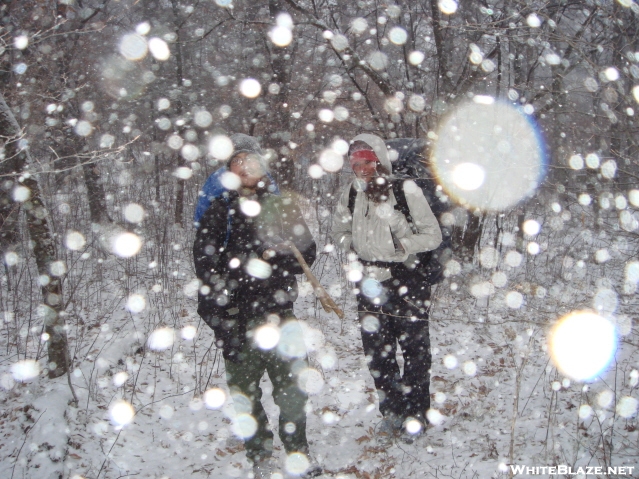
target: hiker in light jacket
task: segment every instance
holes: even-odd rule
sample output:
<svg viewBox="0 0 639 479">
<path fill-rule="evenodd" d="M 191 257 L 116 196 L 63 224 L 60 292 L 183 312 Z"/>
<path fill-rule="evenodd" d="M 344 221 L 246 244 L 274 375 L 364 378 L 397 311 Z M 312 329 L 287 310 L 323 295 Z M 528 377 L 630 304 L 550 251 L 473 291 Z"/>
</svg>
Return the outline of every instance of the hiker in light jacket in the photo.
<svg viewBox="0 0 639 479">
<path fill-rule="evenodd" d="M 426 413 L 430 406 L 429 388 L 431 360 L 428 315 L 431 285 L 418 283 L 396 266 L 413 258 L 415 253 L 435 250 L 442 240 L 440 227 L 421 189 L 411 180 L 403 181 L 401 187 L 412 218 L 412 225 L 403 214 L 394 208 L 397 203 L 392 186 L 391 164 L 385 143 L 381 138 L 370 134 L 360 134 L 353 139 L 349 152 L 349 161 L 357 178 L 342 191 L 333 221 L 332 235 L 336 244 L 348 254 L 352 269 L 362 269 L 362 278 L 358 284 L 357 300 L 363 346 L 379 397 L 380 411 L 384 418 L 378 429 L 378 441 L 389 444 L 393 437 L 401 435 L 406 442 L 412 442 L 413 438 L 424 430 Z M 402 377 L 396 360 L 397 342 L 401 347 L 404 358 L 404 373 Z"/>
<path fill-rule="evenodd" d="M 224 190 L 221 195 L 208 197 L 211 203 L 200 218 L 193 250 L 196 273 L 202 284 L 199 295 L 198 314 L 214 330 L 217 344 L 222 350 L 226 368 L 226 377 L 237 414 L 235 432 L 244 439 L 248 458 L 253 462 L 254 477 L 271 477 L 273 438 L 261 400 L 260 380 L 266 370 L 273 384 L 273 399 L 280 409 L 279 434 L 287 453 L 300 453 L 309 456 L 309 448 L 306 435 L 306 411 L 307 394 L 298 385 L 298 375 L 306 366 L 306 353 L 301 329 L 293 313 L 293 303 L 297 296 L 297 283 L 294 274 L 302 274 L 302 269 L 285 242 L 295 243 L 309 265 L 315 260 L 316 246 L 298 207 L 292 198 L 272 194 L 269 190 L 270 182 L 263 165 L 258 144 L 254 138 L 234 135 L 235 151 L 227 165 L 228 170 L 220 180 Z M 321 473 L 321 468 L 309 457 L 310 465 L 300 477 L 313 477 Z"/>
</svg>

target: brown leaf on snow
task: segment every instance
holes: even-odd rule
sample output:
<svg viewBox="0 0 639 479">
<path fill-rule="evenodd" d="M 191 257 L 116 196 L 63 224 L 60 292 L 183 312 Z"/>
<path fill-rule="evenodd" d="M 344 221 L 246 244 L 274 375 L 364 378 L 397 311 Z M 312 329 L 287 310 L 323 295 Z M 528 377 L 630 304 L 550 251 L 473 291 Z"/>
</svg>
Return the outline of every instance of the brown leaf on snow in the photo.
<svg viewBox="0 0 639 479">
<path fill-rule="evenodd" d="M 370 441 L 370 437 L 365 435 L 358 438 L 355 440 L 360 446 L 363 442 L 367 442 Z"/>
</svg>

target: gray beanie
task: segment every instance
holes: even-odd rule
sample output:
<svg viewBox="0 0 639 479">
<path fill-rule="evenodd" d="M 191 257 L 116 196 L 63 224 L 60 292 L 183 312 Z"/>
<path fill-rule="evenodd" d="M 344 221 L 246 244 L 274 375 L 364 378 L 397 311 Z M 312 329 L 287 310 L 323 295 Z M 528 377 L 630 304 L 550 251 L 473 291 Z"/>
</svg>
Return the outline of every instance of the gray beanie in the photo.
<svg viewBox="0 0 639 479">
<path fill-rule="evenodd" d="M 258 140 L 254 137 L 245 134 L 239 133 L 235 133 L 230 138 L 233 144 L 234 150 L 231 156 L 228 161 L 228 165 L 230 165 L 231 161 L 237 154 L 242 153 L 253 153 L 258 155 L 262 160 L 263 156 L 263 152 L 261 148 Z"/>
</svg>

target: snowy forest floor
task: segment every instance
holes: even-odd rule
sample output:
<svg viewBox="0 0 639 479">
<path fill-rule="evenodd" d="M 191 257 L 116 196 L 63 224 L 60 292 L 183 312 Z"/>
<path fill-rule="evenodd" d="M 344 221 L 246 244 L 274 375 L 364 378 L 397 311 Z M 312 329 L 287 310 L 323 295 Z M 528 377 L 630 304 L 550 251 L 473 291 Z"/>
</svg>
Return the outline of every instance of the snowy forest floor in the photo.
<svg viewBox="0 0 639 479">
<path fill-rule="evenodd" d="M 377 446 L 374 430 L 381 418 L 372 381 L 362 351 L 354 302 L 334 252 L 324 252 L 313 268 L 323 284 L 347 311 L 345 320 L 323 313 L 308 283 L 302 282 L 295 312 L 304 325 L 310 364 L 319 374 L 309 375 L 308 435 L 312 452 L 325 470 L 324 478 L 467 478 L 510 477 L 509 463 L 531 466 L 639 466 L 639 439 L 634 412 L 625 413 L 622 398 L 636 396 L 639 338 L 631 324 L 637 310 L 636 294 L 609 299 L 615 278 L 603 281 L 606 265 L 591 261 L 566 261 L 565 251 L 598 250 L 597 237 L 575 230 L 572 236 L 558 230 L 549 236 L 545 251 L 534 257 L 525 255 L 521 264 L 500 260 L 498 265 L 462 264 L 435 292 L 430 322 L 433 361 L 431 377 L 432 407 L 441 414 L 441 423 L 430 427 L 412 446 L 399 442 L 388 448 Z M 133 260 L 103 254 L 95 241 L 82 252 L 67 252 L 69 304 L 67 314 L 74 367 L 70 377 L 80 403 L 74 407 L 67 377 L 49 381 L 44 374 L 29 382 L 15 382 L 11 367 L 20 359 L 39 358 L 41 369 L 45 367 L 35 301 L 26 301 L 3 283 L 3 307 L 6 312 L 1 337 L 0 382 L 0 477 L 13 479 L 228 478 L 251 477 L 242 443 L 232 434 L 233 406 L 228 400 L 221 409 L 209 409 L 203 399 L 205 391 L 215 386 L 226 390 L 223 361 L 214 344 L 213 332 L 196 316 L 189 233 L 176 228 L 160 243 L 152 244 Z M 546 344 L 549 323 L 574 309 L 599 308 L 613 302 L 621 343 L 607 372 L 588 386 L 562 378 L 549 360 Z M 155 352 L 147 347 L 149 335 L 161 327 L 173 328 L 175 340 L 167 350 Z M 122 399 L 131 404 L 136 414 L 130 423 L 119 427 L 111 421 L 111 409 Z M 146 297 L 146 308 L 137 315 L 124 308 L 131 293 Z M 272 426 L 276 427 L 277 408 L 268 394 L 270 383 L 263 378 L 266 407 Z M 609 272 L 614 261 L 623 262 L 623 248 L 610 248 Z M 286 458 L 278 438 L 275 450 L 282 466 Z M 519 292 L 523 302 L 513 301 L 508 292 Z M 491 290 L 488 296 L 476 293 L 479 286 Z"/>
</svg>

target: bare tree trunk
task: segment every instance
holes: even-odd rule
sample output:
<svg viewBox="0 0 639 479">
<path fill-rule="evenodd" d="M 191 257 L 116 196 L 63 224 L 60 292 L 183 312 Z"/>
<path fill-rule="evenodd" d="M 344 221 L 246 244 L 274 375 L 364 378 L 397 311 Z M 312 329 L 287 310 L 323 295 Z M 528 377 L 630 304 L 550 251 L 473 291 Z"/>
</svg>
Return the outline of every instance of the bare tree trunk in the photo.
<svg viewBox="0 0 639 479">
<path fill-rule="evenodd" d="M 175 24 L 177 36 L 175 55 L 176 61 L 176 77 L 178 88 L 183 87 L 183 62 L 182 39 L 180 31 L 180 21 L 178 3 L 176 0 L 170 0 L 175 18 Z M 184 221 L 183 215 L 184 207 L 185 186 L 186 180 L 178 178 L 175 193 L 175 217 L 174 224 L 182 226 Z M 176 102 L 175 112 L 179 117 L 183 111 L 183 106 L 180 98 Z M 176 153 L 176 166 L 181 167 L 186 165 L 185 160 L 181 157 L 179 153 Z M 183 131 L 183 128 L 180 128 L 180 135 Z"/>
<path fill-rule="evenodd" d="M 56 258 L 54 241 L 48 219 L 48 213 L 43 202 L 39 184 L 33 176 L 24 173 L 24 168 L 27 164 L 29 154 L 27 148 L 21 148 L 18 140 L 21 135 L 21 129 L 3 97 L 0 93 L 0 135 L 8 139 L 5 145 L 5 153 L 9 159 L 9 173 L 15 175 L 7 180 L 18 186 L 17 176 L 21 174 L 22 180 L 19 184 L 28 189 L 30 194 L 29 199 L 23 204 L 26 214 L 28 231 L 33 245 L 33 250 L 36 264 L 42 285 L 41 289 L 43 298 L 45 332 L 49 335 L 48 343 L 49 378 L 55 378 L 65 374 L 68 370 L 67 354 L 68 346 L 65 321 L 60 314 L 62 303 L 62 289 L 59 277 L 51 274 L 51 267 Z M 17 203 L 7 202 L 15 207 Z M 3 200 L 2 209 L 6 206 Z"/>
<path fill-rule="evenodd" d="M 106 203 L 106 197 L 100 175 L 98 164 L 82 164 L 83 173 L 86 186 L 91 219 L 92 223 L 111 223 L 112 219 L 108 214 Z"/>
<path fill-rule="evenodd" d="M 277 94 L 271 96 L 269 104 L 269 113 L 264 123 L 269 131 L 264 132 L 264 147 L 274 149 L 278 160 L 273 164 L 279 184 L 288 190 L 292 185 L 295 173 L 291 152 L 287 146 L 290 136 L 289 112 L 283 106 L 288 103 L 290 78 L 290 60 L 286 59 L 293 55 L 293 49 L 288 47 L 283 48 L 271 46 L 271 65 L 273 73 L 273 81 L 279 88 Z M 269 0 L 269 14 L 274 24 L 277 15 L 284 13 L 283 4 L 278 0 Z"/>
<path fill-rule="evenodd" d="M 432 19 L 433 36 L 435 41 L 437 55 L 438 71 L 438 90 L 444 95 L 440 95 L 446 98 L 453 91 L 454 87 L 452 80 L 448 62 L 448 56 L 449 52 L 445 50 L 444 30 L 441 19 L 441 14 L 437 0 L 430 0 Z"/>
<path fill-rule="evenodd" d="M 64 130 L 64 136 L 57 138 L 59 152 L 65 160 L 68 167 L 80 164 L 82 169 L 87 193 L 91 222 L 95 224 L 110 223 L 113 221 L 108 214 L 105 191 L 101 181 L 100 169 L 97 163 L 84 163 L 79 155 L 82 150 L 85 140 L 74 133 L 72 129 L 69 128 Z"/>
</svg>

